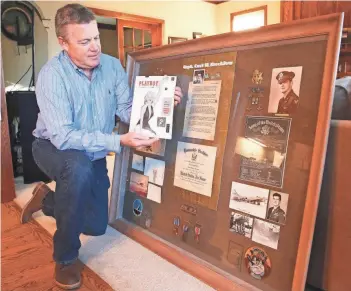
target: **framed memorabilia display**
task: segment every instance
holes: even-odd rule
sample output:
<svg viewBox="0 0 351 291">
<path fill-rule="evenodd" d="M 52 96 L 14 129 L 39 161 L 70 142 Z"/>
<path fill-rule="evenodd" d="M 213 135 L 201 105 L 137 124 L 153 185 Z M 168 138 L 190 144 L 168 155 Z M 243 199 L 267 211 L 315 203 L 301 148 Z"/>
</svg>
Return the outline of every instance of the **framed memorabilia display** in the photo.
<svg viewBox="0 0 351 291">
<path fill-rule="evenodd" d="M 169 35 L 168 40 L 168 44 L 171 44 L 179 42 L 187 41 L 189 39 L 182 37 L 170 37 Z"/>
<path fill-rule="evenodd" d="M 172 138 L 158 141 L 154 146 L 133 150 L 125 147 L 116 158 L 110 208 L 109 224 L 174 264 L 218 290 L 258 290 L 271 291 L 304 290 L 324 165 L 343 20 L 343 14 L 332 14 L 327 16 L 268 26 L 251 31 L 218 35 L 132 53 L 128 58 L 127 71 L 132 90 L 137 76 L 176 76 L 176 86 L 181 87 L 184 97 L 180 105 L 174 108 Z"/>
</svg>

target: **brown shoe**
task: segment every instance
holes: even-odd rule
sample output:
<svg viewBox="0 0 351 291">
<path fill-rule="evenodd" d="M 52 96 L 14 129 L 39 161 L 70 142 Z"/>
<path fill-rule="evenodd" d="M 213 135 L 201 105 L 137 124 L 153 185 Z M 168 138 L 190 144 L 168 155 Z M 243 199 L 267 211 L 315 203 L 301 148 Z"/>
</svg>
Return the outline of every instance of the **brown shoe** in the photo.
<svg viewBox="0 0 351 291">
<path fill-rule="evenodd" d="M 41 182 L 34 188 L 34 189 L 32 193 L 32 197 L 24 207 L 21 214 L 21 223 L 23 224 L 28 222 L 32 216 L 32 214 L 42 209 L 42 202 L 44 198 L 51 190 L 45 183 Z"/>
<path fill-rule="evenodd" d="M 55 284 L 61 288 L 66 290 L 70 290 L 78 288 L 81 286 L 81 268 L 79 265 L 79 261 L 77 260 L 71 264 L 67 265 L 56 263 L 55 270 Z"/>
</svg>

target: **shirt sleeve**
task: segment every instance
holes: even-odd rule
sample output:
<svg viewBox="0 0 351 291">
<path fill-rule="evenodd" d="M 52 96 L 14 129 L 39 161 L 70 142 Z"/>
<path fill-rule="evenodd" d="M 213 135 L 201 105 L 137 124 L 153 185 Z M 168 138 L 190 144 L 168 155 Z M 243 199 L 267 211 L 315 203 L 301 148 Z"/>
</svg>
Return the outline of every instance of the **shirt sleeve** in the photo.
<svg viewBox="0 0 351 291">
<path fill-rule="evenodd" d="M 71 149 L 82 150 L 89 152 L 96 152 L 105 150 L 120 153 L 120 137 L 116 134 L 105 134 L 99 131 L 88 132 L 87 130 L 77 128 L 74 124 L 74 117 L 72 107 L 62 78 L 58 72 L 52 67 L 46 67 L 40 72 L 36 86 L 36 93 L 37 101 L 40 111 L 41 116 L 45 124 L 48 136 L 52 144 L 57 148 L 61 150 Z"/>
<path fill-rule="evenodd" d="M 117 100 L 117 104 L 116 115 L 120 118 L 122 122 L 129 124 L 130 122 L 131 113 L 132 107 L 132 102 L 133 100 L 130 88 L 128 82 L 128 78 L 126 73 L 119 60 L 117 59 L 116 58 L 117 74 L 117 78 L 115 90 Z"/>
</svg>

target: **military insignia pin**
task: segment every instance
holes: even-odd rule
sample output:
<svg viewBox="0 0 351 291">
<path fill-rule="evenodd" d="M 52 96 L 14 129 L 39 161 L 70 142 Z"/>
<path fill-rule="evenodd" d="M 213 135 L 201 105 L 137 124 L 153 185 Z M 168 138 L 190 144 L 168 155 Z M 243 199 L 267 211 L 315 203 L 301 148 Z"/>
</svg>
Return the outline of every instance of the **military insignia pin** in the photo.
<svg viewBox="0 0 351 291">
<path fill-rule="evenodd" d="M 252 77 L 252 81 L 253 83 L 259 85 L 257 84 L 262 84 L 263 80 L 263 72 L 261 72 L 257 69 L 255 70 L 254 71 Z"/>
</svg>

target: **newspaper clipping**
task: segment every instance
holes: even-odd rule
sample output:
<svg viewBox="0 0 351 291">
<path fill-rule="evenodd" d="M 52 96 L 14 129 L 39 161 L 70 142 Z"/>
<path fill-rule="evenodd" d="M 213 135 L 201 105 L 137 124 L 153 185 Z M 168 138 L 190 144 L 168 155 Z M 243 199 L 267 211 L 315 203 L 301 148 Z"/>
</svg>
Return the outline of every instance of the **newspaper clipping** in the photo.
<svg viewBox="0 0 351 291">
<path fill-rule="evenodd" d="M 185 115 L 183 132 L 182 136 L 207 140 L 214 140 L 219 100 L 221 88 L 221 80 L 214 80 L 212 81 L 205 81 L 201 83 L 197 83 L 191 82 L 189 85 L 188 97 Z"/>
</svg>

